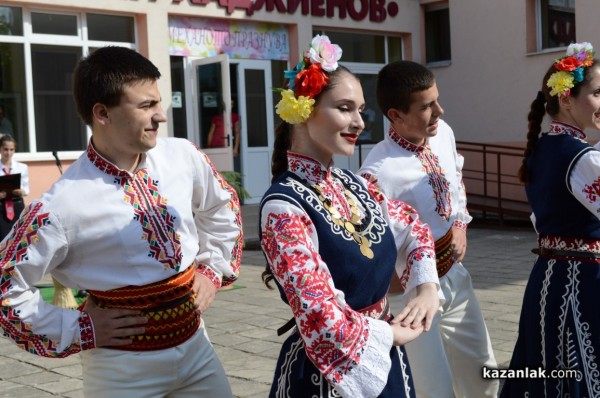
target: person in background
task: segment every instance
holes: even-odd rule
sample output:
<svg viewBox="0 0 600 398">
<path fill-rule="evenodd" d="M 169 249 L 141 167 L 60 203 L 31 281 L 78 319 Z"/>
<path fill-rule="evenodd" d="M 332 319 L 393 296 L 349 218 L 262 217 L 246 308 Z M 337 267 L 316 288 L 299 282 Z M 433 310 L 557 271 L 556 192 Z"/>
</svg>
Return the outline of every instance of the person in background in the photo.
<svg viewBox="0 0 600 398">
<path fill-rule="evenodd" d="M 294 317 L 279 330 L 280 334 L 295 327 L 282 346 L 276 367 L 270 397 L 390 397 L 414 397 L 409 364 L 401 346 L 428 329 L 440 301 L 431 233 L 410 206 L 398 201 L 390 201 L 372 185 L 348 171 L 333 167 L 333 155 L 351 156 L 364 125 L 361 115 L 365 103 L 360 80 L 347 69 L 338 64 L 342 50 L 325 36 L 317 35 L 295 69 L 284 73 L 289 83 L 275 109 L 284 121 L 277 127 L 272 162 L 272 184 L 261 201 L 259 234 L 262 248 L 268 263 L 262 278 L 267 285 L 274 279 L 282 299 L 290 305 Z M 385 297 L 393 273 L 399 274 L 407 294 L 414 298 L 393 320 Z"/>
<path fill-rule="evenodd" d="M 218 113 L 214 116 L 212 118 L 207 140 L 209 148 L 213 148 L 226 147 L 228 144 L 227 135 L 225 132 L 224 116 L 225 106 L 223 102 L 218 109 Z M 234 103 L 235 102 L 231 101 L 232 110 L 231 111 L 231 123 L 233 131 L 233 153 L 234 157 L 238 157 L 239 153 L 240 139 L 240 115 L 232 111 Z"/>
<path fill-rule="evenodd" d="M 528 368 L 545 371 L 548 378 L 525 378 L 505 380 L 500 397 L 560 397 L 579 398 L 600 396 L 600 320 L 597 301 L 600 293 L 600 153 L 587 143 L 585 129 L 600 130 L 600 65 L 589 42 L 569 44 L 565 55 L 553 63 L 544 75 L 541 89 L 531 104 L 528 119 L 527 144 L 519 176 L 524 184 L 538 238 L 538 247 L 534 250 L 538 255 L 526 286 L 522 305 L 518 336 L 509 368 L 519 370 Z M 551 119 L 549 130 L 542 133 L 542 122 L 547 114 Z"/>
<path fill-rule="evenodd" d="M 9 191 L 0 191 L 0 240 L 4 239 L 11 229 L 24 209 L 24 196 L 29 195 L 29 179 L 28 166 L 13 159 L 14 154 L 17 146 L 16 140 L 10 135 L 3 135 L 0 139 L 0 161 L 1 165 L 0 176 L 15 174 L 20 174 L 20 188 Z"/>
<path fill-rule="evenodd" d="M 243 240 L 240 209 L 237 195 L 216 170 L 206 155 L 184 138 L 158 138 L 158 126 L 166 120 L 157 83 L 160 73 L 154 64 L 134 50 L 113 46 L 100 48 L 78 62 L 73 75 L 73 93 L 79 116 L 93 131 L 86 152 L 73 163 L 42 197 L 27 206 L 12 231 L 0 245 L 0 266 L 2 273 L 0 324 L 4 335 L 32 354 L 53 358 L 61 358 L 80 352 L 83 369 L 83 392 L 87 397 L 209 397 L 230 398 L 232 393 L 222 365 L 206 335 L 201 315 L 208 311 L 218 289 L 235 281 L 239 273 Z M 49 273 L 66 287 L 88 291 L 88 298 L 78 310 L 60 308 L 44 302 L 34 284 Z"/>
<path fill-rule="evenodd" d="M 13 127 L 11 121 L 6 117 L 4 108 L 1 104 L 0 107 L 0 137 L 3 135 L 13 135 Z"/>
<path fill-rule="evenodd" d="M 457 153 L 453 131 L 441 118 L 444 112 L 439 102 L 439 94 L 433 73 L 425 67 L 413 61 L 400 61 L 387 64 L 378 74 L 376 86 L 377 101 L 381 111 L 392 124 L 383 141 L 377 144 L 368 155 L 358 173 L 378 186 L 390 199 L 401 200 L 414 207 L 422 220 L 431 228 L 435 243 L 438 276 L 445 301 L 434 317 L 432 330 L 406 345 L 418 397 L 439 398 L 464 398 L 497 397 L 499 380 L 486 380 L 481 377 L 482 366 L 493 368 L 497 366 L 490 339 L 481 310 L 472 285 L 470 274 L 462 264 L 467 248 L 466 228 L 472 217 L 468 214 L 462 175 L 463 157 Z M 405 295 L 396 280 L 390 288 L 389 300 L 393 310 L 401 310 L 411 299 Z"/>
</svg>

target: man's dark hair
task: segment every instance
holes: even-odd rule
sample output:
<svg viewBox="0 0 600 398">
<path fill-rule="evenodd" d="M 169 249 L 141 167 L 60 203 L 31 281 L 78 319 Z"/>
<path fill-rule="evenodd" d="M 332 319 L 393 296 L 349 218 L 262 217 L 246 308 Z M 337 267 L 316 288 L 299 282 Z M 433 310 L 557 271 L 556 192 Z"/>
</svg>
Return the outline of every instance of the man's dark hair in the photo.
<svg viewBox="0 0 600 398">
<path fill-rule="evenodd" d="M 435 78 L 432 72 L 424 66 L 416 62 L 404 60 L 390 63 L 382 68 L 378 74 L 376 88 L 377 103 L 382 113 L 387 117 L 388 109 L 395 108 L 407 114 L 410 109 L 412 93 L 426 90 L 432 87 L 435 83 Z"/>
<path fill-rule="evenodd" d="M 110 107 L 119 105 L 124 86 L 146 81 L 154 81 L 160 78 L 161 74 L 154 64 L 136 51 L 123 47 L 109 46 L 98 49 L 78 62 L 73 75 L 73 95 L 78 113 L 86 125 L 92 125 L 93 118 L 92 111 L 95 104 L 100 103 Z"/>
</svg>

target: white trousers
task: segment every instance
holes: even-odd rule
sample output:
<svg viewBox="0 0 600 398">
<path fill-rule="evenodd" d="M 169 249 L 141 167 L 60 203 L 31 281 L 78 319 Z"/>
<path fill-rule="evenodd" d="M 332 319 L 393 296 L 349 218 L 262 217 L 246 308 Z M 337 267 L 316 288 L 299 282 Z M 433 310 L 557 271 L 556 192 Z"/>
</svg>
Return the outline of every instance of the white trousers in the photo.
<svg viewBox="0 0 600 398">
<path fill-rule="evenodd" d="M 205 329 L 201 327 L 194 336 L 179 346 L 163 350 L 136 352 L 101 348 L 84 351 L 81 354 L 83 369 L 83 388 L 85 397 L 100 398 L 167 398 L 232 398 L 232 392 L 222 365 L 205 333 Z"/>
<path fill-rule="evenodd" d="M 472 285 L 471 278 L 468 272 L 460 263 L 455 263 L 447 274 L 440 278 L 440 285 L 445 297 L 445 302 L 434 318 L 430 331 L 422 334 L 416 339 L 405 345 L 414 382 L 417 398 L 466 398 L 497 397 L 499 386 L 499 380 L 483 380 L 481 367 L 498 368 L 493 352 L 489 335 L 477 300 Z M 401 294 L 390 295 L 390 306 L 393 313 L 397 314 L 407 304 Z"/>
</svg>

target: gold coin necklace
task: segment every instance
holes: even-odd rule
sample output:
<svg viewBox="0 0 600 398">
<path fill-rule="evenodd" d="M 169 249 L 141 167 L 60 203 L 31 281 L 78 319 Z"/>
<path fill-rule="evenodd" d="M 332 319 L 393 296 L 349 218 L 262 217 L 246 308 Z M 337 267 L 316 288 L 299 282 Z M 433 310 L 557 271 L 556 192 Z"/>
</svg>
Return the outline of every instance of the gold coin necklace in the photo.
<svg viewBox="0 0 600 398">
<path fill-rule="evenodd" d="M 373 259 L 374 254 L 371 248 L 371 243 L 368 238 L 360 233 L 362 230 L 362 223 L 360 217 L 360 213 L 356 202 L 350 195 L 350 191 L 344 187 L 344 196 L 349 208 L 350 220 L 341 215 L 329 199 L 324 196 L 322 187 L 316 184 L 311 186 L 316 193 L 324 208 L 329 212 L 333 223 L 343 228 L 352 236 L 354 240 L 359 246 L 361 254 L 369 259 Z"/>
</svg>

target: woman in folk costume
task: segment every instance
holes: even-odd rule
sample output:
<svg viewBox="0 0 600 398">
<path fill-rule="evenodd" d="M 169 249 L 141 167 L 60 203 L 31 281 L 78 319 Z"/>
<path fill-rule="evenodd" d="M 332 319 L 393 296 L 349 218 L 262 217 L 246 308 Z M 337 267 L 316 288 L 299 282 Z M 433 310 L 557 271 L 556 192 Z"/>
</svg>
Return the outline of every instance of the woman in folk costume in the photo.
<svg viewBox="0 0 600 398">
<path fill-rule="evenodd" d="M 555 61 L 544 77 L 542 88 L 531 105 L 527 146 L 520 173 L 533 212 L 532 217 L 538 236 L 537 258 L 525 291 L 517 341 L 510 365 L 511 369 L 544 369 L 548 378 L 507 379 L 503 387 L 501 397 L 600 397 L 600 320 L 597 301 L 600 290 L 600 153 L 587 143 L 584 129 L 600 130 L 600 68 L 590 43 L 576 43 L 569 46 L 565 56 Z M 547 132 L 542 133 L 541 124 L 546 113 L 553 119 Z"/>
<path fill-rule="evenodd" d="M 261 244 L 268 263 L 263 277 L 267 283 L 274 278 L 282 298 L 291 308 L 294 317 L 280 332 L 296 327 L 283 345 L 276 368 L 270 397 L 415 397 L 409 367 L 402 345 L 428 329 L 440 302 L 439 283 L 436 272 L 434 246 L 429 228 L 418 220 L 418 215 L 410 206 L 398 201 L 390 201 L 374 186 L 350 172 L 333 166 L 333 155 L 352 155 L 357 140 L 365 125 L 360 114 L 365 105 L 361 84 L 356 76 L 338 63 L 342 50 L 325 36 L 317 35 L 295 69 L 285 73 L 290 85 L 281 91 L 282 97 L 276 108 L 284 122 L 277 129 L 272 162 L 273 183 L 262 199 L 260 215 Z M 406 291 L 414 299 L 395 319 L 390 315 L 386 295 L 393 272 L 398 273 Z M 409 327 L 400 326 L 400 320 L 407 320 Z"/>
</svg>

